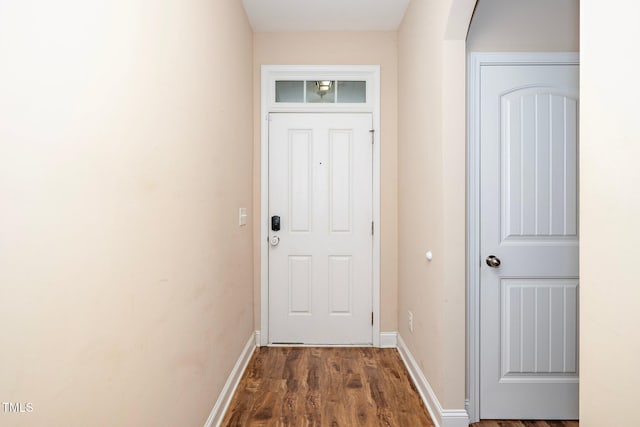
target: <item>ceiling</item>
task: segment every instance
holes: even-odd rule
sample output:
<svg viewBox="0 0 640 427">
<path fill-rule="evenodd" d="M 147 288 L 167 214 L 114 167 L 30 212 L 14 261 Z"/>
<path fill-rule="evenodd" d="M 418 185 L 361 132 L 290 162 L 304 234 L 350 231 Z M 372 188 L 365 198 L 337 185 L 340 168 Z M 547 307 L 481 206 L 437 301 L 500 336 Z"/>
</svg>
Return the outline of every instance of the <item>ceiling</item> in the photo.
<svg viewBox="0 0 640 427">
<path fill-rule="evenodd" d="M 394 31 L 399 27 L 410 0 L 243 0 L 243 4 L 254 32 L 330 31 Z"/>
</svg>

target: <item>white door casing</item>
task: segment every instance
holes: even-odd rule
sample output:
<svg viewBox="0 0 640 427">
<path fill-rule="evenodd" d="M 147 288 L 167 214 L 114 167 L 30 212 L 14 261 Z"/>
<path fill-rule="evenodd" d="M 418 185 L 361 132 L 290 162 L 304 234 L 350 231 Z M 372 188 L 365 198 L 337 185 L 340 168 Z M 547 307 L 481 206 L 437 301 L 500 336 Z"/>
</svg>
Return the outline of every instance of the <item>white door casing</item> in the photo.
<svg viewBox="0 0 640 427">
<path fill-rule="evenodd" d="M 280 216 L 280 231 L 270 231 L 271 248 L 269 254 L 269 343 L 274 344 L 372 344 L 372 179 L 372 115 L 367 113 L 275 113 L 269 117 L 269 217 Z"/>
<path fill-rule="evenodd" d="M 577 176 L 578 156 L 578 66 L 571 64 L 508 63 L 487 63 L 479 68 L 477 85 L 479 89 L 477 124 L 478 184 L 479 196 L 477 203 L 479 220 L 476 224 L 479 237 L 475 260 L 479 281 L 478 329 L 479 359 L 479 412 L 471 418 L 570 419 L 577 419 L 578 413 L 578 188 Z M 486 258 L 492 255 L 501 260 L 498 268 L 487 265 Z M 470 292 L 471 307 L 474 294 Z"/>
<path fill-rule="evenodd" d="M 381 345 L 380 326 L 380 235 L 379 229 L 380 219 L 380 168 L 381 146 L 380 95 L 380 65 L 261 65 L 261 110 L 260 130 L 261 134 L 260 167 L 260 257 L 259 328 L 256 332 L 256 345 L 260 346 L 269 345 L 269 258 L 270 246 L 268 241 L 269 235 L 269 168 L 268 119 L 269 113 L 318 113 L 371 113 L 373 121 L 373 187 L 373 220 L 375 227 L 373 239 L 373 346 Z M 327 104 L 323 103 L 281 104 L 276 101 L 275 94 L 276 80 L 320 80 L 318 79 L 365 81 L 367 89 L 366 103 L 357 104 Z"/>
</svg>

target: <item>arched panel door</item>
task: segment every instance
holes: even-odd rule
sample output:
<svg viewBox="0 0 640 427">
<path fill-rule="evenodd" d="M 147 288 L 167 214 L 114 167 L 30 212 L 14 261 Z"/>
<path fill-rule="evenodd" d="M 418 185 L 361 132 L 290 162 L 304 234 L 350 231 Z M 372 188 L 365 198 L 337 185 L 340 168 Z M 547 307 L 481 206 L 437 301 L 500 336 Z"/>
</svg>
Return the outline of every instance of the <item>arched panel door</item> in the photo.
<svg viewBox="0 0 640 427">
<path fill-rule="evenodd" d="M 578 415 L 578 65 L 492 65 L 481 68 L 481 87 L 480 140 L 481 162 L 480 207 L 481 211 L 480 336 L 480 418 L 575 419 Z"/>
</svg>

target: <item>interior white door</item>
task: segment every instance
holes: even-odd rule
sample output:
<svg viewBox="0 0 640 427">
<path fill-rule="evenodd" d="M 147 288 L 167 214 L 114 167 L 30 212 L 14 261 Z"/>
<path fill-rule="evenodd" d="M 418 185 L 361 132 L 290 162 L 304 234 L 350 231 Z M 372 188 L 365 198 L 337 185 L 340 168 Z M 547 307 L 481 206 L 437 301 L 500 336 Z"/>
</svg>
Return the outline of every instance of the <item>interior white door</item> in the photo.
<svg viewBox="0 0 640 427">
<path fill-rule="evenodd" d="M 578 415 L 578 242 L 578 65 L 488 65 L 481 68 L 480 128 L 481 162 L 480 206 L 481 211 L 480 344 L 480 417 L 498 419 L 510 418 L 531 419 L 576 419 Z"/>
<path fill-rule="evenodd" d="M 270 240 L 269 263 L 269 343 L 330 344 L 372 344 L 372 190 L 372 114 L 349 114 L 271 113 L 269 120 L 269 190 Z M 277 216 L 281 222 L 277 232 L 272 219 Z"/>
</svg>

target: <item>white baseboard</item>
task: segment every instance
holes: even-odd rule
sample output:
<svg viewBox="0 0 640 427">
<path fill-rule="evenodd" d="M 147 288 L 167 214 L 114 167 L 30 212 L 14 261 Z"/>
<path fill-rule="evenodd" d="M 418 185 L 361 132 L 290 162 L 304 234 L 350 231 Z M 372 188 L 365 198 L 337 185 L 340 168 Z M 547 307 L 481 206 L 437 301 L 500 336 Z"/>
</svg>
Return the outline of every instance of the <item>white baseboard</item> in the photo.
<svg viewBox="0 0 640 427">
<path fill-rule="evenodd" d="M 210 414 L 205 423 L 204 427 L 218 427 L 222 421 L 238 385 L 256 347 L 256 337 L 254 332 L 249 338 L 226 382 Z"/>
<path fill-rule="evenodd" d="M 261 332 L 260 330 L 256 330 L 255 333 L 255 343 L 256 347 L 261 347 Z"/>
<path fill-rule="evenodd" d="M 469 423 L 469 417 L 465 409 L 444 409 L 438 399 L 426 378 L 419 367 L 413 356 L 399 334 L 397 338 L 399 352 L 406 367 L 427 408 L 436 427 L 468 427 Z"/>
<path fill-rule="evenodd" d="M 380 335 L 380 348 L 397 348 L 397 341 L 398 333 L 396 332 L 381 332 Z"/>
</svg>

